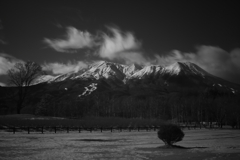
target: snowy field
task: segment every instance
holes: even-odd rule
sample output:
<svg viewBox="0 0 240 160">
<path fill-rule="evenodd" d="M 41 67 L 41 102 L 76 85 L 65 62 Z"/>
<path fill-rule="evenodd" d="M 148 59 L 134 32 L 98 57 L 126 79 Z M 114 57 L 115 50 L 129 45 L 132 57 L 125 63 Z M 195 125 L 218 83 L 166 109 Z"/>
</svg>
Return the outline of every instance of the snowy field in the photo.
<svg viewBox="0 0 240 160">
<path fill-rule="evenodd" d="M 81 132 L 83 133 L 73 132 L 68 133 L 64 132 L 60 133 L 47 132 L 43 134 L 35 133 L 28 134 L 25 132 L 18 132 L 15 134 L 8 132 L 0 132 L 0 160 L 51 160 L 55 159 L 60 160 L 73 160 L 96 159 L 100 160 L 111 159 L 131 160 L 152 159 L 171 160 L 175 159 L 180 160 L 192 159 L 197 160 L 232 160 L 230 159 L 239 160 L 240 158 L 240 130 L 216 130 L 199 129 L 195 130 L 184 130 L 185 136 L 182 142 L 176 144 L 187 148 L 176 148 L 172 149 L 160 147 L 163 146 L 163 142 L 157 138 L 157 132 L 152 131 L 148 132 L 144 131 L 140 132 L 132 131 L 134 132 L 113 132 L 107 131 L 102 133 L 100 132 Z"/>
</svg>

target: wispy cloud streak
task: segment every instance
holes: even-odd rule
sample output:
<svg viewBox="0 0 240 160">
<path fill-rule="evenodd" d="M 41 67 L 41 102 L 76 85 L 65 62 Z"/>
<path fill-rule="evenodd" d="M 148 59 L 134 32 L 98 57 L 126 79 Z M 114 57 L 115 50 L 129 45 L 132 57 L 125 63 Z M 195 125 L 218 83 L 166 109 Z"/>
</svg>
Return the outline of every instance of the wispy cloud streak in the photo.
<svg viewBox="0 0 240 160">
<path fill-rule="evenodd" d="M 57 63 L 59 62 L 47 63 L 43 64 L 42 67 L 44 71 L 49 71 L 53 73 L 54 74 L 63 74 L 71 72 L 77 72 L 81 69 L 86 68 L 88 66 L 85 62 L 81 61 L 76 61 L 78 62 L 69 62 L 65 64 L 66 63 Z"/>
<path fill-rule="evenodd" d="M 143 60 L 144 59 L 142 54 L 138 51 L 141 49 L 141 44 L 134 36 L 131 32 L 123 32 L 116 28 L 110 27 L 108 27 L 108 30 L 111 32 L 112 36 L 111 36 L 108 34 L 104 33 L 101 38 L 102 38 L 102 41 L 99 50 L 97 51 L 99 56 L 102 58 L 105 58 L 111 60 L 117 59 L 121 59 L 132 62 L 138 62 Z"/>
<path fill-rule="evenodd" d="M 42 40 L 52 48 L 59 52 L 72 53 L 73 51 L 70 50 L 75 49 L 89 48 L 93 46 L 94 46 L 94 38 L 90 33 L 86 31 L 85 32 L 75 29 L 77 28 L 72 27 L 68 27 L 67 30 L 67 32 L 66 39 L 54 39 L 44 38 L 44 40 Z"/>
<path fill-rule="evenodd" d="M 6 75 L 8 70 L 14 67 L 14 65 L 18 62 L 23 62 L 23 61 L 12 56 L 4 53 L 0 53 L 0 75 Z"/>
</svg>

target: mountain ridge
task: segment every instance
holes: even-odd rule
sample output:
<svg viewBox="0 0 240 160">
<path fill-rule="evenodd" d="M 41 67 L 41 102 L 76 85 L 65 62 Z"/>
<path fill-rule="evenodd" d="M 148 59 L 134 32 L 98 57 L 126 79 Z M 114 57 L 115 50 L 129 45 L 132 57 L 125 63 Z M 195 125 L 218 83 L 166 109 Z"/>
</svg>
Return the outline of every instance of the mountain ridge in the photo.
<svg viewBox="0 0 240 160">
<path fill-rule="evenodd" d="M 182 70 L 184 68 L 179 66 L 181 65 L 190 66 L 195 65 L 199 69 L 200 67 L 194 64 L 189 62 L 185 63 L 181 62 L 177 62 L 171 65 L 165 67 L 160 65 L 152 65 L 142 66 L 134 64 L 130 65 L 126 65 L 110 62 L 104 61 L 100 61 L 91 65 L 87 68 L 81 69 L 78 73 L 74 72 L 66 73 L 67 74 L 56 75 L 55 77 L 43 79 L 41 82 L 47 82 L 47 81 L 52 82 L 56 82 L 60 81 L 65 80 L 65 78 L 60 79 L 60 77 L 66 77 L 66 79 L 69 77 L 74 74 L 78 74 L 76 76 L 72 76 L 71 79 L 74 79 L 74 77 L 78 78 L 82 76 L 83 77 L 88 77 L 92 76 L 96 78 L 103 77 L 107 78 L 111 78 L 111 76 L 115 76 L 123 81 L 123 77 L 131 78 L 131 76 L 136 77 L 147 75 L 161 71 L 163 72 L 165 70 L 166 73 L 174 74 L 178 74 L 178 71 Z M 195 69 L 194 71 L 196 72 L 196 67 L 191 67 Z M 50 75 L 45 75 L 48 76 L 52 76 Z M 205 73 L 207 73 L 206 70 Z"/>
<path fill-rule="evenodd" d="M 88 79 L 97 81 L 101 79 L 106 79 L 109 83 L 114 84 L 118 84 L 122 83 L 124 84 L 146 79 L 150 77 L 159 84 L 168 85 L 170 84 L 176 86 L 185 86 L 192 87 L 197 85 L 201 86 L 206 87 L 206 86 L 217 87 L 222 90 L 224 88 L 229 91 L 233 93 L 237 93 L 240 89 L 240 85 L 233 83 L 213 75 L 209 73 L 197 65 L 191 62 L 177 62 L 167 66 L 157 65 L 149 65 L 143 66 L 135 64 L 127 65 L 120 64 L 112 62 L 104 61 L 99 61 L 92 64 L 87 68 L 82 69 L 77 72 L 71 72 L 53 77 L 50 75 L 46 75 L 46 77 L 41 77 L 42 81 L 38 79 L 35 84 L 43 83 L 47 83 L 49 84 L 58 82 L 62 82 L 72 80 L 88 80 Z"/>
<path fill-rule="evenodd" d="M 50 75 L 45 75 L 45 77 L 40 77 L 43 81 L 38 81 L 38 83 L 49 82 L 49 83 L 63 81 L 67 79 L 88 78 L 93 78 L 98 79 L 102 77 L 107 78 L 117 78 L 121 80 L 125 78 L 129 79 L 134 78 L 140 78 L 145 76 L 146 75 L 157 74 L 159 73 L 172 75 L 172 76 L 181 74 L 192 75 L 199 75 L 203 77 L 208 76 L 217 77 L 213 75 L 202 69 L 202 68 L 195 64 L 190 62 L 177 62 L 167 66 L 157 65 L 150 65 L 142 66 L 134 64 L 129 65 L 125 65 L 112 62 L 104 61 L 99 61 L 95 63 L 94 63 L 87 68 L 82 69 L 77 72 L 71 72 L 64 74 L 54 76 Z"/>
</svg>

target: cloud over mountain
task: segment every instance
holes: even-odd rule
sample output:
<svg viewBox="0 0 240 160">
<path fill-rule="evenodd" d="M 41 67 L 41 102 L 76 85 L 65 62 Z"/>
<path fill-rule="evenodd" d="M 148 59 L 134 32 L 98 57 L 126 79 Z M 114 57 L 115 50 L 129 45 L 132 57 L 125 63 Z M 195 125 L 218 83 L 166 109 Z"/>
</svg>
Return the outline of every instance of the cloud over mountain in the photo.
<svg viewBox="0 0 240 160">
<path fill-rule="evenodd" d="M 22 60 L 16 58 L 10 55 L 4 53 L 0 53 L 0 75 L 6 75 L 8 70 L 12 68 L 17 62 L 22 62 Z"/>
<path fill-rule="evenodd" d="M 54 74 L 64 74 L 70 72 L 76 72 L 83 68 L 86 68 L 88 66 L 85 62 L 79 61 L 75 62 L 68 62 L 67 64 L 55 62 L 51 63 L 46 63 L 42 65 L 43 70 L 46 71 L 50 71 Z"/>
</svg>

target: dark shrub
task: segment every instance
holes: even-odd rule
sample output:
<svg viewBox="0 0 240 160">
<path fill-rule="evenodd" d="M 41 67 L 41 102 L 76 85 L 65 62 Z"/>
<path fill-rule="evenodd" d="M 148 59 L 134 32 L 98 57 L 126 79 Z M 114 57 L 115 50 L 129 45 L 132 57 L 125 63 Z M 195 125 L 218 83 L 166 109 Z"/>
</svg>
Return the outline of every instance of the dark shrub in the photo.
<svg viewBox="0 0 240 160">
<path fill-rule="evenodd" d="M 174 142 L 175 143 L 178 142 L 182 140 L 184 136 L 184 134 L 180 127 L 176 125 L 172 124 L 165 124 L 161 125 L 159 130 L 158 133 L 158 138 L 162 140 L 165 144 L 165 145 L 172 146 Z"/>
</svg>

